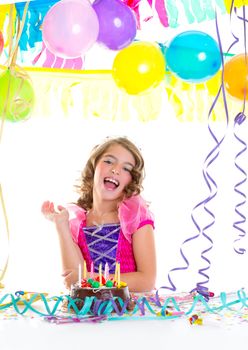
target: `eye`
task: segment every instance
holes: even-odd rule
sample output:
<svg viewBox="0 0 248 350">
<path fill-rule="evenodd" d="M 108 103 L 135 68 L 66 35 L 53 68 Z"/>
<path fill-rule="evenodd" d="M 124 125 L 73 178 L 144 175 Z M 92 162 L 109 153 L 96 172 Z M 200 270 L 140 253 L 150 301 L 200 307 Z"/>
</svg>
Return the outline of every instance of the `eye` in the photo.
<svg viewBox="0 0 248 350">
<path fill-rule="evenodd" d="M 127 167 L 124 167 L 123 170 L 128 172 L 131 173 L 132 169 Z"/>
<path fill-rule="evenodd" d="M 105 161 L 104 159 L 104 163 L 111 164 L 112 164 L 112 161 L 108 159 L 106 159 Z"/>
</svg>

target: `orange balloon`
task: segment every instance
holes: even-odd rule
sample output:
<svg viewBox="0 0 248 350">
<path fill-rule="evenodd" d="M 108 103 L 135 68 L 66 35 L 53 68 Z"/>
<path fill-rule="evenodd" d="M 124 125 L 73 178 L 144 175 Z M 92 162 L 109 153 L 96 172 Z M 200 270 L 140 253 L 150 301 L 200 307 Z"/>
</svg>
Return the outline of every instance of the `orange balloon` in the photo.
<svg viewBox="0 0 248 350">
<path fill-rule="evenodd" d="M 224 84 L 227 91 L 230 95 L 238 99 L 243 100 L 245 99 L 248 100 L 248 55 L 243 54 L 239 54 L 231 58 L 224 66 Z"/>
</svg>

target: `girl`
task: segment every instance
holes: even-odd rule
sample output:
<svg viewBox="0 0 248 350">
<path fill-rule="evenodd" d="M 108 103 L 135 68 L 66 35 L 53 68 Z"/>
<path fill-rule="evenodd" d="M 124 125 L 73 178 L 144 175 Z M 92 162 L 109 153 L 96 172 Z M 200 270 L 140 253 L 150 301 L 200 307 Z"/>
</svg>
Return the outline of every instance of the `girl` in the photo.
<svg viewBox="0 0 248 350">
<path fill-rule="evenodd" d="M 110 275 L 114 273 L 116 260 L 120 263 L 121 280 L 127 283 L 130 291 L 139 292 L 150 291 L 155 287 L 156 269 L 155 247 L 153 230 L 154 224 L 152 216 L 145 202 L 140 195 L 144 173 L 144 160 L 139 150 L 131 141 L 124 137 L 108 139 L 103 143 L 94 147 L 82 173 L 81 182 L 77 187 L 80 195 L 76 205 L 71 205 L 66 208 L 60 206 L 55 210 L 53 202 L 45 201 L 42 206 L 42 212 L 44 216 L 54 222 L 58 233 L 62 260 L 64 283 L 67 288 L 78 280 L 78 267 L 85 259 L 88 272 L 93 266 L 96 273 L 101 262 L 103 268 L 108 262 Z"/>
</svg>

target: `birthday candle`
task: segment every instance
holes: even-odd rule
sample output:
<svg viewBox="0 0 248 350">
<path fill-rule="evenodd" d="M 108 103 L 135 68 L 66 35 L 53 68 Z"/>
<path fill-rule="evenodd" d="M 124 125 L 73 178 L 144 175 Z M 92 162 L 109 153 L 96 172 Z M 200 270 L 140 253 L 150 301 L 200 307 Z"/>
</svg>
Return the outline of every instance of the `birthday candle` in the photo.
<svg viewBox="0 0 248 350">
<path fill-rule="evenodd" d="M 118 263 L 117 267 L 118 265 L 117 274 L 117 280 L 118 278 L 117 285 L 119 289 L 120 287 L 120 263 Z"/>
<path fill-rule="evenodd" d="M 92 279 L 94 279 L 94 265 L 92 260 L 91 264 L 90 277 Z"/>
<path fill-rule="evenodd" d="M 78 283 L 80 287 L 81 285 L 81 277 L 82 273 L 81 268 L 81 264 L 79 264 L 78 271 Z"/>
<path fill-rule="evenodd" d="M 104 277 L 106 281 L 109 279 L 109 266 L 107 262 L 105 263 L 104 276 Z"/>
<path fill-rule="evenodd" d="M 84 259 L 83 270 L 83 278 L 86 279 L 87 279 L 87 273 L 86 262 Z"/>
<path fill-rule="evenodd" d="M 99 266 L 99 280 L 101 286 L 102 284 L 102 263 L 100 263 Z"/>
<path fill-rule="evenodd" d="M 114 282 L 117 282 L 117 270 L 118 262 L 116 262 L 115 269 Z"/>
</svg>

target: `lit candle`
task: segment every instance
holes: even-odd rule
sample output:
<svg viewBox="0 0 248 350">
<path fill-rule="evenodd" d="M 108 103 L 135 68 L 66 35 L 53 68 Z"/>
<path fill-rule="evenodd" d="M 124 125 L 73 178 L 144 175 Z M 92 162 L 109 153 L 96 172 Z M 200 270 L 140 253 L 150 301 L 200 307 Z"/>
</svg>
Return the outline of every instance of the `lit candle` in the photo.
<svg viewBox="0 0 248 350">
<path fill-rule="evenodd" d="M 99 266 L 99 280 L 101 286 L 102 284 L 102 263 L 100 263 Z"/>
<path fill-rule="evenodd" d="M 83 270 L 83 279 L 87 279 L 87 271 L 86 262 L 84 259 Z"/>
<path fill-rule="evenodd" d="M 107 262 L 105 264 L 104 275 L 105 281 L 109 280 L 109 266 Z"/>
<path fill-rule="evenodd" d="M 94 279 L 94 265 L 92 260 L 91 264 L 90 277 L 92 279 Z"/>
<path fill-rule="evenodd" d="M 81 277 L 82 273 L 81 268 L 81 264 L 79 264 L 78 271 L 78 283 L 80 287 L 81 285 Z"/>
</svg>

